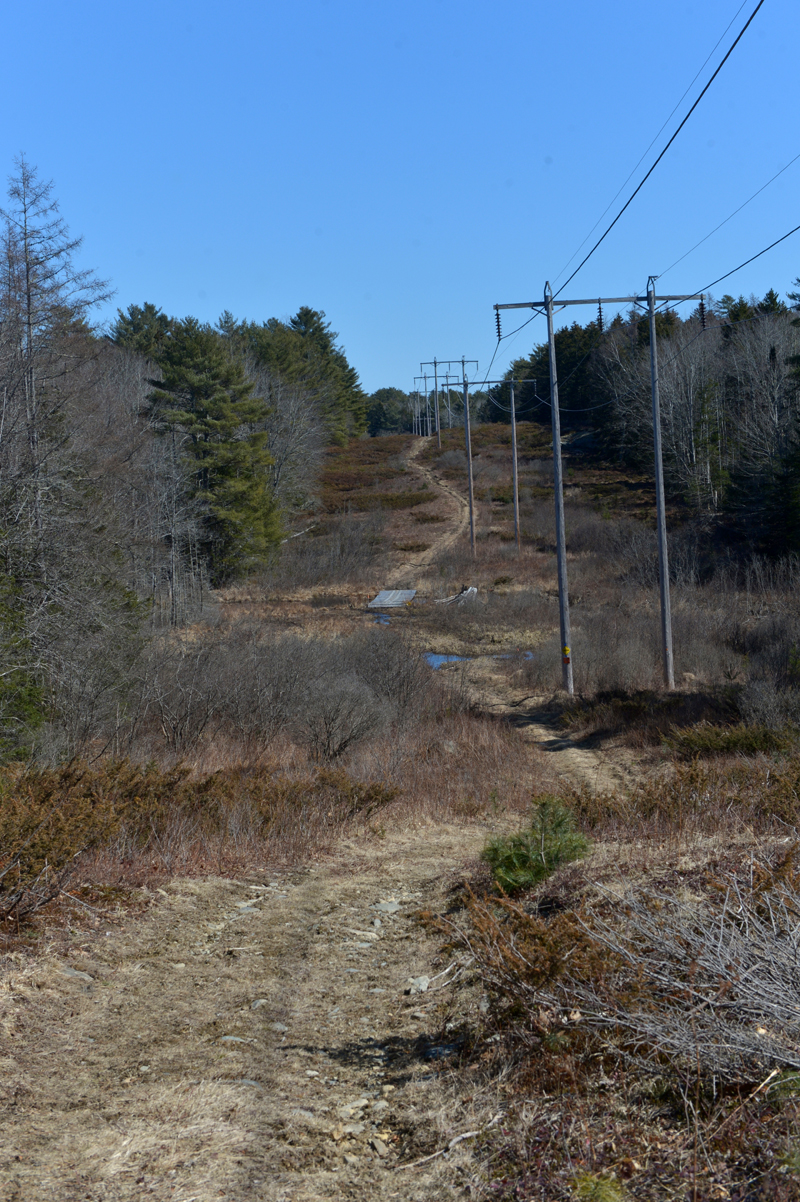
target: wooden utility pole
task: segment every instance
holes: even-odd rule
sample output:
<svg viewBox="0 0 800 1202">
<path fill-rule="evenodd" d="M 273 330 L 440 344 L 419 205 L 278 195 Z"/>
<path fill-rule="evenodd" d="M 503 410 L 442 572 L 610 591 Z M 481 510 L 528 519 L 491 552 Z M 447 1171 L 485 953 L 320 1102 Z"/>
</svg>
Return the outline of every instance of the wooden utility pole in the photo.
<svg viewBox="0 0 800 1202">
<path fill-rule="evenodd" d="M 558 307 L 570 305 L 632 304 L 648 308 L 650 328 L 651 380 L 659 561 L 659 577 L 663 666 L 665 683 L 668 689 L 674 688 L 674 673 L 663 475 L 655 315 L 655 302 L 674 302 L 698 299 L 704 303 L 704 294 L 655 295 L 655 277 L 649 277 L 647 295 L 620 297 L 567 300 L 553 297 L 550 286 L 546 283 L 543 302 L 526 302 L 494 305 L 495 310 L 523 308 L 543 309 L 547 314 L 551 385 L 551 406 L 554 440 L 554 475 L 556 482 L 556 528 L 559 557 L 559 602 L 561 619 L 563 679 L 568 692 L 572 693 L 572 668 L 569 641 L 569 615 L 565 551 L 563 579 L 561 569 L 563 526 L 563 487 L 561 469 L 560 428 L 555 360 L 555 347 L 552 315 L 554 302 Z"/>
<path fill-rule="evenodd" d="M 426 436 L 430 437 L 431 432 L 430 411 L 429 396 L 427 380 L 427 372 L 424 376 L 425 400 L 426 404 L 425 411 L 425 426 L 427 431 Z"/>
<path fill-rule="evenodd" d="M 665 685 L 670 690 L 674 689 L 674 670 L 667 537 L 666 528 L 661 429 L 655 309 L 655 276 L 648 279 L 647 297 L 649 321 L 652 409 L 654 449 L 660 596 L 663 669 Z"/>
<path fill-rule="evenodd" d="M 511 438 L 512 442 L 513 499 L 515 542 L 518 555 L 521 549 L 521 543 L 519 509 L 518 474 L 517 434 L 516 427 L 514 382 L 512 377 L 510 385 Z"/>
<path fill-rule="evenodd" d="M 437 439 L 437 449 L 441 449 L 440 411 L 439 406 L 438 381 L 438 365 L 435 357 L 433 362 L 434 368 L 434 377 L 435 415 L 435 423 Z"/>
<path fill-rule="evenodd" d="M 437 438 L 437 448 L 441 450 L 441 428 L 438 383 L 438 365 L 447 367 L 446 378 L 449 386 L 449 370 L 453 363 L 461 363 L 463 368 L 465 362 L 477 365 L 477 361 L 455 360 L 439 361 L 435 356 L 432 361 L 421 362 L 420 367 L 421 372 L 427 366 L 433 366 L 434 372 L 434 389 L 435 423 Z M 448 395 L 448 412 L 449 416 L 448 429 L 452 424 L 452 415 L 450 411 L 449 394 Z"/>
<path fill-rule="evenodd" d="M 515 381 L 512 377 L 511 381 L 503 380 L 483 380 L 482 386 L 490 385 L 503 386 L 508 382 L 510 387 L 510 400 L 512 448 L 512 468 L 515 540 L 518 554 L 521 548 L 521 533 L 519 513 L 518 464 L 518 453 L 515 408 L 515 383 L 536 383 L 535 378 L 522 378 Z"/>
<path fill-rule="evenodd" d="M 574 689 L 566 552 L 563 495 L 563 480 L 559 404 L 553 318 L 553 297 L 549 282 L 546 282 L 544 293 L 548 332 L 551 416 L 553 440 L 556 542 L 562 665 L 562 684 L 568 695 L 574 695 Z"/>
<path fill-rule="evenodd" d="M 470 537 L 472 557 L 475 558 L 476 553 L 474 507 L 473 473 L 472 468 L 471 437 L 469 407 L 469 385 L 466 375 L 465 367 L 462 368 L 465 439 L 465 446 L 467 461 L 468 489 L 470 524 Z"/>
</svg>

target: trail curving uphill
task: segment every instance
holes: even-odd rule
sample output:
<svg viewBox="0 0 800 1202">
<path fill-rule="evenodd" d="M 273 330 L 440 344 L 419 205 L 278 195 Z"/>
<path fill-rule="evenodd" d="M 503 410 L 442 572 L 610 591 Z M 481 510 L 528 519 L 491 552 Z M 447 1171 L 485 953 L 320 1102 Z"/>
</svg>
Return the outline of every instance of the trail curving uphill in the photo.
<svg viewBox="0 0 800 1202">
<path fill-rule="evenodd" d="M 507 680 L 493 672 L 493 658 L 479 656 L 473 661 L 475 701 L 483 712 L 503 719 L 516 726 L 524 740 L 547 754 L 557 777 L 578 788 L 587 787 L 594 792 L 610 792 L 633 785 L 642 773 L 633 755 L 618 748 L 605 750 L 572 738 L 542 716 L 548 699 L 544 696 L 514 699 L 509 692 Z M 405 458 L 408 468 L 449 499 L 450 515 L 426 551 L 397 565 L 391 573 L 389 587 L 397 587 L 417 578 L 469 530 L 469 505 L 464 496 L 426 464 L 418 461 L 420 454 L 430 443 L 430 437 L 417 437 Z"/>
<path fill-rule="evenodd" d="M 420 436 L 411 446 L 406 459 L 407 467 L 422 478 L 436 491 L 448 498 L 448 510 L 452 511 L 442 529 L 435 534 L 431 531 L 433 541 L 428 549 L 401 563 L 391 570 L 389 587 L 397 587 L 397 582 L 407 579 L 410 570 L 417 573 L 428 569 L 436 559 L 469 530 L 469 509 L 467 500 L 453 487 L 446 482 L 427 465 L 418 461 L 420 453 L 430 443 L 430 438 Z"/>
</svg>

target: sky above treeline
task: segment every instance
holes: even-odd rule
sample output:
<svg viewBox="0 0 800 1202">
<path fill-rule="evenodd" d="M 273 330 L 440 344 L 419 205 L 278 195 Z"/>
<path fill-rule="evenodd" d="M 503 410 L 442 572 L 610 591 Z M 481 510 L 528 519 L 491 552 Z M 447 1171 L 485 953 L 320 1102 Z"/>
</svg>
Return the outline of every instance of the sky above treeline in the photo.
<svg viewBox="0 0 800 1202">
<path fill-rule="evenodd" d="M 672 3 L 514 0 L 465 4 L 454 0 L 308 0 L 303 4 L 166 0 L 129 5 L 43 3 L 11 6 L 4 15 L 2 166 L 7 175 L 20 151 L 50 180 L 72 233 L 85 236 L 80 259 L 118 290 L 101 317 L 112 320 L 116 308 L 151 301 L 169 313 L 214 322 L 223 310 L 253 321 L 292 315 L 302 304 L 324 310 L 367 392 L 388 385 L 410 390 L 424 360 L 472 358 L 494 378 L 546 336 L 542 317 L 497 346 L 492 305 L 541 298 L 546 279 L 558 288 L 633 189 L 703 87 L 758 0 L 676 0 Z M 796 112 L 798 0 L 767 0 L 698 108 L 621 221 L 563 294 L 575 298 L 643 293 L 649 275 L 664 273 L 659 292 L 696 292 L 797 225 L 800 159 L 674 268 L 673 264 L 800 153 Z M 717 295 L 789 290 L 800 271 L 800 233 L 713 290 Z M 504 315 L 504 333 L 528 319 L 524 313 Z M 577 257 L 571 259 L 609 204 L 609 212 Z M 566 309 L 568 320 L 590 320 L 592 310 Z"/>
</svg>

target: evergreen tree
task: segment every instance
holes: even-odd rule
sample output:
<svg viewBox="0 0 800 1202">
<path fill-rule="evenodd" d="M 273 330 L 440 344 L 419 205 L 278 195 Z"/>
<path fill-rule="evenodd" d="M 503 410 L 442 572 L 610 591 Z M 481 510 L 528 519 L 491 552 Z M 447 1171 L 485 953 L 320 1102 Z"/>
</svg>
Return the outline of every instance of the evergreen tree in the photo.
<svg viewBox="0 0 800 1202">
<path fill-rule="evenodd" d="M 589 411 L 596 402 L 600 386 L 594 374 L 592 356 L 603 337 L 595 320 L 584 326 L 574 323 L 555 332 L 555 340 L 559 387 L 559 400 L 563 428 L 568 430 L 572 426 L 590 424 Z M 506 379 L 527 379 L 535 382 L 519 385 L 515 390 L 517 420 L 533 420 L 550 424 L 549 346 L 546 342 L 536 346 L 528 357 L 515 360 L 506 375 Z M 509 391 L 504 387 L 496 396 L 505 409 L 490 405 L 486 409 L 486 419 L 498 421 L 508 421 Z M 570 418 L 570 411 L 574 411 L 574 417 Z"/>
<path fill-rule="evenodd" d="M 269 468 L 272 462 L 267 445 L 268 436 L 263 426 L 269 411 L 264 401 L 253 395 L 253 384 L 247 380 L 241 363 L 232 360 L 218 335 L 192 318 L 175 323 L 157 359 L 164 378 L 156 382 L 151 397 L 151 414 L 162 430 L 182 434 L 182 451 L 191 475 L 191 491 L 206 507 L 204 548 L 213 584 L 233 578 L 260 561 L 281 536 L 277 508 L 269 488 Z"/>
<path fill-rule="evenodd" d="M 331 439 L 340 444 L 365 432 L 367 427 L 367 398 L 360 385 L 358 375 L 337 343 L 338 334 L 332 331 L 324 313 L 304 306 L 286 323 L 273 318 L 262 324 L 242 323 L 239 327 L 230 324 L 231 314 L 224 314 L 219 327 L 239 353 L 250 357 L 259 365 L 270 369 L 285 381 L 301 386 L 315 398 Z"/>
<path fill-rule="evenodd" d="M 377 390 L 368 398 L 366 411 L 368 432 L 371 436 L 404 430 L 411 428 L 411 418 L 410 399 L 406 393 L 396 388 L 383 388 Z"/>
<path fill-rule="evenodd" d="M 173 326 L 173 321 L 152 303 L 147 302 L 142 306 L 131 304 L 125 313 L 118 309 L 118 318 L 112 330 L 112 339 L 116 344 L 137 351 L 148 359 L 156 360 Z"/>
</svg>

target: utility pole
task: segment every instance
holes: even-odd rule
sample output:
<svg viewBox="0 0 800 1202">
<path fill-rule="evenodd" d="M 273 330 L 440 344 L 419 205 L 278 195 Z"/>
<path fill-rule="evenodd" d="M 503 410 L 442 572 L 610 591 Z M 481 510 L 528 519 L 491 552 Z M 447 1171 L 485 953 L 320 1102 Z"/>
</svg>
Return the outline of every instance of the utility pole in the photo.
<svg viewBox="0 0 800 1202">
<path fill-rule="evenodd" d="M 511 429 L 512 445 L 513 496 L 515 541 L 518 556 L 521 550 L 520 533 L 519 508 L 518 475 L 517 442 L 514 381 L 512 377 L 510 384 Z"/>
<path fill-rule="evenodd" d="M 664 678 L 667 689 L 674 689 L 674 672 L 668 556 L 666 528 L 660 409 L 655 311 L 655 277 L 651 276 L 648 281 L 647 297 L 649 316 L 652 410 L 655 468 L 657 523 L 662 643 Z"/>
<path fill-rule="evenodd" d="M 424 436 L 424 430 L 421 401 L 419 386 L 419 382 L 423 377 L 418 376 L 414 378 L 417 399 L 414 426 L 414 432 L 419 436 Z"/>
<path fill-rule="evenodd" d="M 427 432 L 426 436 L 430 436 L 430 423 L 429 402 L 429 398 L 427 380 L 427 373 L 424 373 L 425 405 L 425 417 L 423 425 L 423 431 L 427 426 Z"/>
<path fill-rule="evenodd" d="M 562 657 L 562 684 L 568 694 L 573 696 L 574 690 L 566 552 L 565 541 L 560 419 L 553 319 L 553 297 L 549 282 L 545 282 L 544 294 L 548 333 L 550 387 L 551 399 L 551 418 L 553 438 L 555 504 L 555 515 L 560 628 Z"/>
<path fill-rule="evenodd" d="M 447 383 L 448 395 L 447 403 L 448 411 L 448 428 L 452 428 L 452 411 L 450 406 L 449 385 L 450 370 L 454 364 L 460 365 L 463 373 L 464 365 L 474 365 L 477 371 L 478 361 L 469 361 L 462 358 L 458 360 L 439 360 L 435 357 L 432 361 L 428 361 L 420 363 L 420 370 L 427 366 L 433 366 L 435 383 L 435 406 L 437 445 L 441 449 L 439 400 L 438 389 L 438 367 L 446 368 L 445 375 Z"/>
<path fill-rule="evenodd" d="M 523 378 L 515 381 L 512 377 L 509 383 L 510 391 L 511 433 L 512 443 L 512 471 L 515 541 L 518 555 L 521 550 L 521 537 L 519 513 L 518 466 L 518 456 L 515 405 L 515 383 L 533 383 L 535 392 L 536 380 L 533 378 Z M 484 381 L 483 384 L 496 385 L 503 385 L 507 381 L 501 380 L 495 381 Z"/>
<path fill-rule="evenodd" d="M 465 367 L 462 360 L 463 402 L 464 408 L 465 445 L 467 461 L 470 528 L 470 538 L 472 557 L 474 561 L 476 553 L 474 510 L 474 498 L 470 426 L 468 384 Z"/>
<path fill-rule="evenodd" d="M 663 475 L 655 320 L 655 301 L 672 302 L 699 299 L 704 302 L 704 294 L 667 295 L 659 297 L 655 295 L 655 277 L 649 277 L 647 296 L 637 296 L 567 300 L 553 297 L 549 284 L 545 284 L 543 302 L 526 302 L 494 305 L 495 310 L 518 308 L 543 309 L 547 314 L 551 393 L 551 407 L 554 444 L 554 478 L 556 494 L 556 527 L 559 567 L 559 600 L 562 642 L 562 674 L 565 689 L 571 694 L 573 690 L 572 656 L 569 641 L 569 613 L 565 550 L 563 546 L 563 481 L 561 467 L 561 447 L 553 318 L 554 302 L 559 308 L 570 305 L 632 304 L 647 308 L 649 314 L 651 354 L 651 381 L 653 422 L 661 613 L 662 653 L 665 683 L 668 689 L 674 688 L 674 675 Z M 560 567 L 563 553 L 563 575 Z"/>
</svg>

